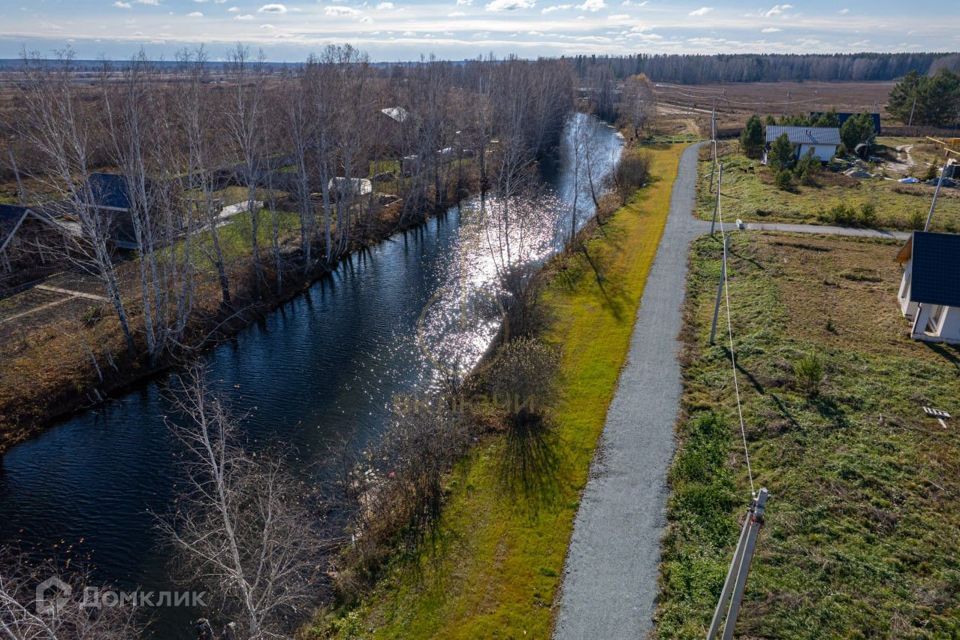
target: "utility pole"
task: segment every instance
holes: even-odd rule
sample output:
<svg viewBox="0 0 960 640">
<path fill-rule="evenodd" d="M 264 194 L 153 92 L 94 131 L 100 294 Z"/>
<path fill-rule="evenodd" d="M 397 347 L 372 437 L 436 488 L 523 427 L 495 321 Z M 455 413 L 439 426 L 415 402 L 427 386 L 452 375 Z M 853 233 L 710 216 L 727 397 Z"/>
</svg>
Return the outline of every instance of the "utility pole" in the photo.
<svg viewBox="0 0 960 640">
<path fill-rule="evenodd" d="M 917 100 L 917 92 L 914 88 L 914 97 L 912 105 L 908 123 L 908 127 L 911 127 L 915 111 Z"/>
<path fill-rule="evenodd" d="M 720 201 L 722 177 L 723 168 L 722 163 L 719 166 L 719 171 L 717 183 L 717 190 L 715 202 L 715 207 L 711 224 L 710 234 L 713 235 L 715 230 L 716 221 L 717 221 L 720 208 Z M 711 178 L 711 185 L 712 183 L 712 176 Z"/>
<path fill-rule="evenodd" d="M 715 337 L 717 326 L 721 300 L 723 296 L 723 292 L 727 275 L 727 239 L 725 233 L 722 238 L 723 248 L 722 257 L 721 272 L 715 302 L 715 307 L 712 320 L 709 343 L 712 346 L 715 342 Z"/>
<path fill-rule="evenodd" d="M 765 506 L 769 495 L 767 488 L 761 488 L 758 494 L 752 501 L 742 528 L 741 534 L 707 635 L 707 640 L 714 640 L 724 619 L 724 608 L 726 613 L 722 637 L 723 640 L 732 640 L 745 588 L 747 578 L 756 546 L 757 538 L 764 521 Z"/>
<path fill-rule="evenodd" d="M 717 163 L 717 156 L 716 121 L 716 99 L 714 102 L 711 117 L 711 138 L 713 149 L 713 163 L 711 168 L 710 183 L 710 193 L 713 193 L 713 181 Z"/>
<path fill-rule="evenodd" d="M 931 223 L 940 190 L 946 174 L 946 169 L 949 164 L 949 160 L 947 160 L 941 170 L 940 178 L 937 183 L 927 218 L 923 230 L 928 231 Z"/>
</svg>

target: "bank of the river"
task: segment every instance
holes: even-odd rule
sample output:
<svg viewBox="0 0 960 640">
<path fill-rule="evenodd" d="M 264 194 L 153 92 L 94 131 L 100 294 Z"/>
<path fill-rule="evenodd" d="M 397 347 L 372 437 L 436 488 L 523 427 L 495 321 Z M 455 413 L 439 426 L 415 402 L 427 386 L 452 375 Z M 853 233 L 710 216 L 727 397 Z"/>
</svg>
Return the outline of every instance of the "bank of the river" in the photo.
<svg viewBox="0 0 960 640">
<path fill-rule="evenodd" d="M 182 359 L 229 338 L 300 293 L 335 269 L 337 264 L 318 264 L 306 274 L 298 264 L 299 238 L 295 213 L 281 212 L 281 246 L 291 267 L 283 274 L 281 291 L 274 286 L 275 274 L 270 263 L 270 220 L 261 221 L 259 243 L 266 269 L 260 297 L 254 296 L 249 221 L 244 214 L 220 230 L 222 246 L 231 265 L 232 303 L 228 309 L 220 305 L 220 289 L 211 270 L 197 278 L 194 307 L 182 344 L 187 346 L 174 349 L 160 361 L 151 364 L 145 356 L 131 357 L 126 348 L 118 323 L 110 305 L 83 300 L 89 306 L 79 322 L 61 321 L 31 327 L 29 318 L 22 333 L 8 335 L 9 342 L 0 349 L 3 369 L 0 373 L 0 453 L 44 431 L 55 422 L 81 410 L 89 409 L 180 363 Z M 424 223 L 432 213 L 419 220 L 403 220 L 398 202 L 380 211 L 374 224 L 355 229 L 349 250 L 342 259 L 366 250 L 393 235 Z M 142 321 L 140 305 L 136 303 L 136 286 L 126 295 L 131 324 L 135 329 Z M 135 279 L 135 262 L 120 264 L 121 281 Z M 140 353 L 146 352 L 142 331 L 134 335 Z"/>
<path fill-rule="evenodd" d="M 672 188 L 682 150 L 682 145 L 647 147 L 652 157 L 652 181 L 603 225 L 584 234 L 591 258 L 603 275 L 601 288 L 590 264 L 580 253 L 567 253 L 553 259 L 545 270 L 542 303 L 552 321 L 543 338 L 562 349 L 558 404 L 554 415 L 555 429 L 548 443 L 555 463 L 542 466 L 541 477 L 526 490 L 506 490 L 499 471 L 506 440 L 494 434 L 483 439 L 450 476 L 448 501 L 438 529 L 437 543 L 422 549 L 418 558 L 394 560 L 383 579 L 360 604 L 350 609 L 324 612 L 307 634 L 316 637 L 436 638 L 549 637 L 553 622 L 554 604 L 580 496 L 626 354 L 639 302 L 667 219 Z"/>
</svg>

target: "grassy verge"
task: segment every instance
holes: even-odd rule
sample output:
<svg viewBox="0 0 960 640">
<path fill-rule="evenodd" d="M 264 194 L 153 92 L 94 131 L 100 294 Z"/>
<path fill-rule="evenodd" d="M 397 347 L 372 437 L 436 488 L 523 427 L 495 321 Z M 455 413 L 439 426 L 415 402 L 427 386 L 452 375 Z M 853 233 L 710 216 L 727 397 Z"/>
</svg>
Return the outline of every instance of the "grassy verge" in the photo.
<svg viewBox="0 0 960 640">
<path fill-rule="evenodd" d="M 586 240 L 590 255 L 605 275 L 601 290 L 590 265 L 579 255 L 562 256 L 550 264 L 542 297 L 552 321 L 544 339 L 562 347 L 560 398 L 555 414 L 556 427 L 535 479 L 521 488 L 506 488 L 500 467 L 506 445 L 504 437 L 490 436 L 478 444 L 450 478 L 449 495 L 435 544 L 423 549 L 417 558 L 397 558 L 376 588 L 357 608 L 327 612 L 318 620 L 311 634 L 318 637 L 441 638 L 548 637 L 552 626 L 553 606 L 582 488 L 628 346 L 635 315 L 666 219 L 681 146 L 652 147 L 654 181 Z"/>
<path fill-rule="evenodd" d="M 872 204 L 876 211 L 876 220 L 870 225 L 882 228 L 909 229 L 918 219 L 921 225 L 929 209 L 934 187 L 926 185 L 904 185 L 896 181 L 877 178 L 861 180 L 825 170 L 818 179 L 818 186 L 797 185 L 791 192 L 778 189 L 770 169 L 740 153 L 736 141 L 724 141 L 718 146 L 723 164 L 723 210 L 726 218 L 748 221 L 823 224 L 833 223 L 826 216 L 831 208 L 840 203 L 858 210 L 865 204 Z M 933 226 L 934 230 L 957 231 L 960 227 L 960 189 L 942 189 Z M 713 214 L 715 195 L 710 193 L 709 184 L 712 162 L 709 150 L 705 148 L 701 153 L 698 176 L 697 215 L 708 220 Z M 919 163 L 922 156 L 918 151 L 917 170 L 922 174 Z"/>
<path fill-rule="evenodd" d="M 960 635 L 960 436 L 953 424 L 946 431 L 922 413 L 924 404 L 957 413 L 960 394 L 960 349 L 911 341 L 895 300 L 901 271 L 893 259 L 897 245 L 858 240 L 742 233 L 731 240 L 733 325 L 751 461 L 758 486 L 768 486 L 772 496 L 736 632 L 743 637 L 814 638 L 946 638 Z M 663 638 L 703 638 L 730 560 L 749 492 L 734 404 L 729 356 L 724 347 L 707 345 L 719 264 L 718 241 L 704 237 L 692 249 L 685 325 L 684 416 L 677 430 L 681 442 L 670 473 L 669 527 L 664 546 L 656 634 Z M 822 379 L 810 372 L 813 361 L 822 367 Z"/>
</svg>

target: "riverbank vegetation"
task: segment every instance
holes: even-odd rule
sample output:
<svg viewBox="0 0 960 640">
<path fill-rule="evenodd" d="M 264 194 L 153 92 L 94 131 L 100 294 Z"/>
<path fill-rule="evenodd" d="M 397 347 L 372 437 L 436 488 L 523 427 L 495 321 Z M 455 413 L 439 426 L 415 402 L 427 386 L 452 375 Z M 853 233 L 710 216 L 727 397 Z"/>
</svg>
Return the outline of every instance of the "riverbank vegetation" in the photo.
<svg viewBox="0 0 960 640">
<path fill-rule="evenodd" d="M 853 177 L 819 167 L 806 179 L 791 179 L 787 189 L 782 188 L 773 169 L 762 165 L 758 159 L 751 159 L 742 152 L 737 141 L 724 140 L 718 143 L 719 160 L 723 163 L 722 202 L 724 217 L 729 220 L 739 219 L 749 222 L 775 222 L 859 226 L 908 230 L 922 226 L 929 210 L 934 186 L 901 184 L 894 179 Z M 696 214 L 703 219 L 712 219 L 717 192 L 710 188 L 712 165 L 712 151 L 705 148 L 701 152 L 698 174 Z M 932 229 L 953 232 L 960 230 L 960 192 L 955 189 L 943 189 L 940 195 Z M 914 171 L 925 175 L 928 171 L 927 166 L 916 165 Z"/>
<path fill-rule="evenodd" d="M 898 245 L 879 241 L 750 233 L 730 237 L 730 299 L 747 441 L 756 487 L 765 486 L 771 493 L 736 632 L 744 637 L 857 637 L 866 633 L 879 637 L 944 638 L 960 634 L 960 570 L 956 561 L 960 484 L 960 437 L 949 422 L 947 430 L 923 412 L 924 405 L 953 411 L 960 392 L 960 349 L 911 340 L 895 299 L 901 272 L 894 259 Z M 713 612 L 749 501 L 749 487 L 737 417 L 726 339 L 707 344 L 722 253 L 717 239 L 704 237 L 693 245 L 684 328 L 682 416 L 678 425 L 679 446 L 669 474 L 668 530 L 664 539 L 655 635 L 662 638 L 703 638 Z"/>
<path fill-rule="evenodd" d="M 4 175 L 20 206 L 2 211 L 4 217 L 31 210 L 0 262 L 8 297 L 0 301 L 0 451 L 30 435 L 53 418 L 101 401 L 108 394 L 192 354 L 241 327 L 332 269 L 343 256 L 420 222 L 480 190 L 511 198 L 538 164 L 555 161 L 564 125 L 573 107 L 573 75 L 563 61 L 476 61 L 461 66 L 432 61 L 387 72 L 374 66 L 356 49 L 332 46 L 297 68 L 274 68 L 238 46 L 225 65 L 211 65 L 204 49 L 182 53 L 174 70 L 139 57 L 118 67 L 105 66 L 91 82 L 79 82 L 69 55 L 53 60 L 25 58 L 14 97 L 0 115 Z"/>
<path fill-rule="evenodd" d="M 573 248 L 551 260 L 540 277 L 537 292 L 543 327 L 519 346 L 507 342 L 475 381 L 484 392 L 469 396 L 466 405 L 476 428 L 474 444 L 451 473 L 435 479 L 434 492 L 442 491 L 443 508 L 422 543 L 386 557 L 372 590 L 347 594 L 338 606 L 321 613 L 309 633 L 310 637 L 473 638 L 504 634 L 542 638 L 550 635 L 553 608 L 579 498 L 628 347 L 637 307 L 667 218 L 672 187 L 682 147 L 662 145 L 643 149 L 651 171 L 648 186 L 634 193 L 628 202 L 583 231 Z M 526 389 L 518 380 L 534 385 L 534 412 L 489 401 L 508 379 L 515 392 Z M 552 372 L 551 353 L 556 353 L 556 374 L 538 378 L 534 371 Z"/>
</svg>

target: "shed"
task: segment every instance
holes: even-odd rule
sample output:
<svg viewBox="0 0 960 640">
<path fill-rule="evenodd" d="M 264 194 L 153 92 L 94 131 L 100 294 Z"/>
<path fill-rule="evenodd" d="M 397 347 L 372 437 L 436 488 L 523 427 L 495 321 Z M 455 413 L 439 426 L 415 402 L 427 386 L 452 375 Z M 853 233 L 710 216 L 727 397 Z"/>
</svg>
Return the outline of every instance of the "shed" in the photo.
<svg viewBox="0 0 960 640">
<path fill-rule="evenodd" d="M 902 314 L 912 322 L 911 337 L 924 341 L 937 342 L 960 343 L 960 235 L 916 231 L 898 253 L 897 260 L 904 268 L 898 299 Z"/>
<path fill-rule="evenodd" d="M 829 162 L 836 153 L 838 147 L 841 143 L 839 128 L 802 127 L 767 125 L 766 130 L 766 148 L 764 154 L 763 163 L 767 162 L 767 152 L 774 141 L 785 134 L 793 147 L 795 158 L 800 158 L 812 150 L 815 157 L 824 162 Z"/>
</svg>

